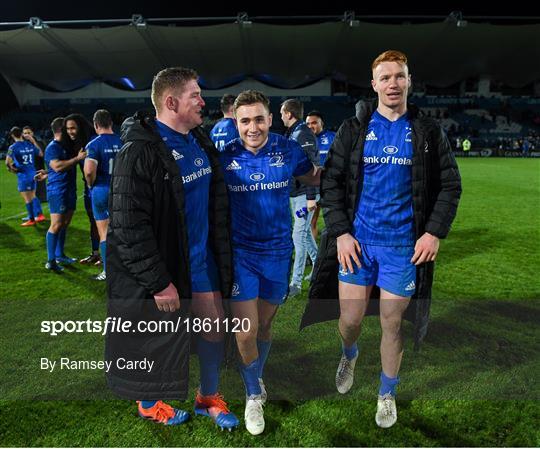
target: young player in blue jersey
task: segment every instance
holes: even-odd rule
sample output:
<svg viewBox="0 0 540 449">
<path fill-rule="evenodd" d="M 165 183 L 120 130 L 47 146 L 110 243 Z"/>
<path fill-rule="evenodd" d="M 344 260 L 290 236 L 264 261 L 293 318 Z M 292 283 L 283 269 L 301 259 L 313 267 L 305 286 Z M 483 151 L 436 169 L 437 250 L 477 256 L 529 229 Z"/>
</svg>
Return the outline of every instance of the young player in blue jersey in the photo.
<svg viewBox="0 0 540 449">
<path fill-rule="evenodd" d="M 67 230 L 76 207 L 76 166 L 87 154 L 82 150 L 72 157 L 68 154 L 68 150 L 60 144 L 64 122 L 62 116 L 52 120 L 51 127 L 54 138 L 47 146 L 45 152 L 45 163 L 48 181 L 47 186 L 47 194 L 51 216 L 51 223 L 46 236 L 47 258 L 46 268 L 57 273 L 63 271 L 62 264 L 71 264 L 77 260 L 65 255 L 64 248 Z"/>
<path fill-rule="evenodd" d="M 187 394 L 191 331 L 197 332 L 197 348 L 200 370 L 200 386 L 195 399 L 195 414 L 208 417 L 221 428 L 233 429 L 240 424 L 218 391 L 220 366 L 224 355 L 223 296 L 229 296 L 232 284 L 232 261 L 227 193 L 215 146 L 201 127 L 204 103 L 195 70 L 178 67 L 161 70 L 154 78 L 152 85 L 152 101 L 156 110 L 156 119 L 146 114 L 138 114 L 124 123 L 122 133 L 125 147 L 117 156 L 111 186 L 111 219 L 108 235 L 107 279 L 109 294 L 109 313 L 127 317 L 131 320 L 173 320 L 180 324 L 174 332 L 150 333 L 143 335 L 108 335 L 106 347 L 107 358 L 114 360 L 133 352 L 156 361 L 156 369 L 151 373 L 131 373 L 113 369 L 108 375 L 110 387 L 124 397 L 142 399 L 137 403 L 140 417 L 169 425 L 180 425 L 189 418 L 189 413 L 169 406 L 162 399 L 178 398 Z M 185 328 L 189 305 L 194 316 L 205 324 L 197 331 L 197 325 Z"/>
<path fill-rule="evenodd" d="M 62 130 L 61 145 L 68 149 L 68 157 L 72 158 L 79 154 L 80 150 L 85 148 L 87 144 L 94 137 L 94 130 L 92 126 L 84 116 L 78 113 L 74 113 L 67 116 L 64 121 L 64 126 Z M 101 265 L 101 260 L 99 250 L 99 235 L 93 213 L 89 187 L 84 176 L 84 161 L 80 161 L 79 167 L 83 175 L 84 187 L 83 197 L 85 210 L 90 224 L 90 230 L 91 254 L 79 260 L 79 263 L 86 264 Z"/>
<path fill-rule="evenodd" d="M 114 133 L 112 129 L 113 124 L 111 114 L 106 110 L 102 109 L 95 112 L 93 122 L 95 131 L 98 136 L 89 142 L 86 146 L 87 156 L 84 163 L 84 171 L 86 182 L 91 190 L 91 197 L 93 214 L 99 234 L 99 244 L 103 270 L 94 279 L 101 281 L 106 280 L 106 238 L 109 221 L 108 200 L 110 181 L 115 158 L 122 147 L 122 142 L 119 136 Z"/>
<path fill-rule="evenodd" d="M 18 190 L 24 200 L 29 219 L 21 224 L 22 227 L 34 226 L 36 222 L 40 222 L 46 219 L 42 212 L 41 203 L 35 195 L 36 185 L 34 178 L 36 172 L 34 164 L 35 157 L 43 156 L 42 151 L 31 143 L 25 140 L 22 135 L 22 129 L 18 127 L 14 127 L 9 131 L 14 143 L 9 147 L 6 158 L 6 165 L 9 171 L 17 174 Z"/>
<path fill-rule="evenodd" d="M 411 82 L 406 56 L 398 51 L 390 50 L 379 55 L 372 63 L 372 87 L 378 97 L 377 102 L 359 101 L 356 116 L 345 121 L 339 129 L 325 164 L 321 190 L 323 211 L 327 228 L 326 243 L 321 242 L 321 263 L 317 268 L 317 278 L 312 281 L 310 304 L 318 297 L 324 301 L 318 313 L 321 318 L 332 304 L 328 299 L 336 296 L 323 287 L 334 281 L 327 277 L 337 275 L 339 292 L 339 329 L 342 339 L 342 353 L 336 375 L 336 387 L 340 393 L 347 393 L 353 384 L 355 366 L 359 353 L 357 343 L 373 287 L 378 286 L 380 290 L 379 310 L 382 333 L 380 349 L 382 367 L 375 420 L 377 425 L 383 428 L 391 427 L 397 421 L 396 390 L 403 353 L 402 318 L 410 305 L 415 307 L 407 312 L 414 317 L 420 337 L 427 327 L 433 270 L 439 247 L 439 238 L 446 238 L 455 215 L 461 191 L 460 175 L 447 138 L 439 123 L 420 114 L 417 108 L 406 102 Z M 337 252 L 337 262 L 332 256 Z M 339 272 L 335 265 L 339 261 Z"/>
<path fill-rule="evenodd" d="M 283 304 L 287 296 L 293 246 L 291 235 L 291 215 L 289 203 L 289 184 L 293 175 L 306 184 L 317 185 L 319 181 L 319 174 L 298 143 L 276 134 L 268 133 L 272 122 L 268 100 L 264 94 L 256 91 L 244 91 L 235 99 L 234 110 L 240 137 L 226 145 L 220 156 L 231 204 L 234 263 L 234 281 L 231 302 L 231 308 L 234 316 L 240 319 L 249 319 L 250 331 L 235 333 L 241 358 L 240 370 L 246 389 L 245 421 L 247 430 L 254 435 L 262 433 L 265 425 L 263 407 L 267 395 L 262 381 L 263 371 L 271 346 L 271 325 L 279 305 Z"/>
<path fill-rule="evenodd" d="M 322 113 L 316 110 L 314 110 L 309 112 L 306 118 L 306 124 L 316 136 L 320 159 L 320 165 L 323 167 L 328 153 L 335 137 L 335 132 L 324 129 L 324 123 Z M 317 224 L 321 209 L 318 203 L 311 219 L 311 231 L 314 239 L 317 239 L 318 233 L 318 229 Z"/>
<path fill-rule="evenodd" d="M 220 104 L 223 115 L 223 118 L 215 124 L 211 131 L 210 136 L 216 147 L 219 151 L 223 151 L 225 145 L 238 137 L 238 132 L 233 115 L 233 107 L 236 96 L 229 94 L 225 94 L 221 99 Z"/>
</svg>

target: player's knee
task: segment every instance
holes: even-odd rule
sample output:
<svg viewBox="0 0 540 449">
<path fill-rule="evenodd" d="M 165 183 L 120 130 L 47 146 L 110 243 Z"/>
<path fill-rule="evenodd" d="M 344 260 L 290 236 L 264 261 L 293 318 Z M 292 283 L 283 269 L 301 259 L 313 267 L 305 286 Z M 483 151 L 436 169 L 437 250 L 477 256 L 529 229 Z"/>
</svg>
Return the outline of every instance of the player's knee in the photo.
<svg viewBox="0 0 540 449">
<path fill-rule="evenodd" d="M 401 331 L 401 324 L 402 322 L 401 317 L 393 315 L 381 315 L 381 328 L 383 333 L 387 336 L 399 336 Z"/>
<path fill-rule="evenodd" d="M 346 329 L 355 330 L 359 329 L 361 325 L 363 316 L 359 314 L 346 314 L 340 316 L 340 321 L 342 326 L 346 328 Z"/>
<path fill-rule="evenodd" d="M 265 340 L 269 340 L 271 336 L 271 321 L 267 322 L 260 322 L 259 325 L 257 336 L 260 339 Z"/>
<path fill-rule="evenodd" d="M 59 233 L 63 227 L 63 226 L 61 221 L 56 221 L 51 223 L 49 228 L 49 232 L 55 234 Z"/>
<path fill-rule="evenodd" d="M 258 332 L 258 328 L 251 326 L 249 330 L 245 332 L 240 332 L 236 333 L 236 339 L 239 345 L 248 344 L 256 340 Z"/>
</svg>

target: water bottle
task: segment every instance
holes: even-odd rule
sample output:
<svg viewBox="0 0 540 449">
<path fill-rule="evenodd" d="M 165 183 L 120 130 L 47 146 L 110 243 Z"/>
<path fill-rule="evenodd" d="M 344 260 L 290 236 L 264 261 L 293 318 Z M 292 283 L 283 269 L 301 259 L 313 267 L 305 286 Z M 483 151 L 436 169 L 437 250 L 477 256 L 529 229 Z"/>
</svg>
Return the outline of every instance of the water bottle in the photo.
<svg viewBox="0 0 540 449">
<path fill-rule="evenodd" d="M 308 212 L 307 207 L 303 206 L 305 207 L 303 207 L 295 212 L 297 217 L 299 218 L 303 218 L 307 219 Z"/>
</svg>

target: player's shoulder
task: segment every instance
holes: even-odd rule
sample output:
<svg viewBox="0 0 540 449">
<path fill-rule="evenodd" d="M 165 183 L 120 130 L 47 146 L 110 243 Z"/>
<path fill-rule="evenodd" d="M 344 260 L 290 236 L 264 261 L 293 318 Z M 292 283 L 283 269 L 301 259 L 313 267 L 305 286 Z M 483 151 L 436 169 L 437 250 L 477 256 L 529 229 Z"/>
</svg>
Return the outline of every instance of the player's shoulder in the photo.
<svg viewBox="0 0 540 449">
<path fill-rule="evenodd" d="M 235 138 L 224 145 L 223 149 L 220 152 L 221 155 L 228 156 L 238 154 L 243 149 L 243 145 L 241 139 L 239 138 Z"/>
<path fill-rule="evenodd" d="M 118 134 L 114 133 L 109 135 L 108 136 L 108 140 L 111 146 L 117 146 L 121 148 L 123 146 L 123 142 Z"/>
<path fill-rule="evenodd" d="M 86 148 L 88 148 L 97 149 L 105 140 L 101 135 L 97 135 L 87 143 Z"/>
<path fill-rule="evenodd" d="M 302 151 L 302 147 L 296 140 L 282 135 L 272 133 L 269 135 L 273 136 L 273 141 L 271 145 L 285 152 L 293 152 L 298 150 Z"/>
</svg>

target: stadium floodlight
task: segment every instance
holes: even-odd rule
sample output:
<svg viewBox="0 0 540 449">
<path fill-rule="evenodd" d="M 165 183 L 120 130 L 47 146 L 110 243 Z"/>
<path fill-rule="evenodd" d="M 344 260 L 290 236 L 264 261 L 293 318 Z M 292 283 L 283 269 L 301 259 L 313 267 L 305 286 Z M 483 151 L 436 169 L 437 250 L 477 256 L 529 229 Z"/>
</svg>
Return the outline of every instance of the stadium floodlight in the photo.
<svg viewBox="0 0 540 449">
<path fill-rule="evenodd" d="M 46 28 L 48 28 L 48 25 L 43 22 L 41 18 L 37 17 L 30 17 L 29 22 L 29 26 L 31 29 L 40 30 Z"/>
<path fill-rule="evenodd" d="M 357 27 L 359 26 L 359 22 L 355 17 L 355 12 L 353 11 L 345 11 L 343 17 L 342 21 L 349 24 L 350 27 Z"/>
<path fill-rule="evenodd" d="M 249 18 L 247 12 L 239 12 L 237 15 L 237 22 L 241 27 L 246 28 L 251 28 L 252 26 L 252 22 Z"/>
<path fill-rule="evenodd" d="M 146 19 L 140 14 L 133 14 L 132 17 L 131 21 L 131 25 L 133 25 L 137 27 L 146 27 L 147 23 L 146 24 Z"/>
</svg>

